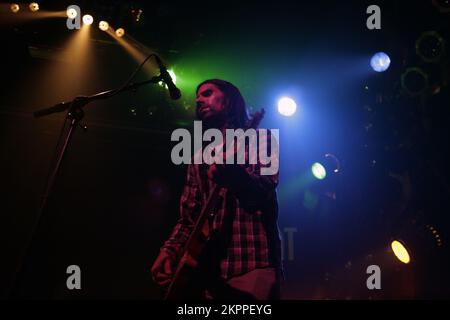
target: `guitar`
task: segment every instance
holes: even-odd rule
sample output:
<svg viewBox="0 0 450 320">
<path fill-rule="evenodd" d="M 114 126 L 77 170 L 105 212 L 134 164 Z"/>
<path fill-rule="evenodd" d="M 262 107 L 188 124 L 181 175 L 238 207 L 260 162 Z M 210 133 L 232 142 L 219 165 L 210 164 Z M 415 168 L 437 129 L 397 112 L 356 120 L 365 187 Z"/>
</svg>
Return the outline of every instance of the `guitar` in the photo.
<svg viewBox="0 0 450 320">
<path fill-rule="evenodd" d="M 181 252 L 178 264 L 171 282 L 164 296 L 164 300 L 180 299 L 188 296 L 188 289 L 199 265 L 199 259 L 209 241 L 210 236 L 209 229 L 209 222 L 208 218 L 212 217 L 216 214 L 215 209 L 220 199 L 220 192 L 222 188 L 216 184 L 213 187 L 206 201 L 199 214 L 193 229 Z M 255 113 L 244 130 L 257 127 L 264 116 L 265 110 L 261 108 L 261 111 Z"/>
</svg>

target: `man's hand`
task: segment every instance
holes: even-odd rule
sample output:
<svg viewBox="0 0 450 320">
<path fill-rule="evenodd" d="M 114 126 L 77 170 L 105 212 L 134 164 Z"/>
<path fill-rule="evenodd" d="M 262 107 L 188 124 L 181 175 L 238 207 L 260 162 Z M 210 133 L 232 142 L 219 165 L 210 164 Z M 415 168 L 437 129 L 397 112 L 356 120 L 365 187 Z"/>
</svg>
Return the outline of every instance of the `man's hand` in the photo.
<svg viewBox="0 0 450 320">
<path fill-rule="evenodd" d="M 170 284 L 173 274 L 173 268 L 174 262 L 172 258 L 167 251 L 161 250 L 151 269 L 152 277 L 157 284 L 161 286 L 166 286 Z"/>
</svg>

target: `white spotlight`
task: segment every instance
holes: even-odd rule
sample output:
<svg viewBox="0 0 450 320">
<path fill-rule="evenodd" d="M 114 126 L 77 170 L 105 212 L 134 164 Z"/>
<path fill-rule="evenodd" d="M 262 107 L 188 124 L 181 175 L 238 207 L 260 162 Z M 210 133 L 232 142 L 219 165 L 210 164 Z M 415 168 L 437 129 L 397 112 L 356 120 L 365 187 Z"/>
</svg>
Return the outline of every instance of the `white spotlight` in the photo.
<svg viewBox="0 0 450 320">
<path fill-rule="evenodd" d="M 68 8 L 66 12 L 67 17 L 71 19 L 72 19 L 76 18 L 78 13 L 76 12 L 78 11 L 73 8 Z"/>
<path fill-rule="evenodd" d="M 88 15 L 84 15 L 82 19 L 85 26 L 86 25 L 91 25 L 93 22 L 93 17 L 91 15 L 87 14 Z"/>
<path fill-rule="evenodd" d="M 278 102 L 278 109 L 279 113 L 285 116 L 292 116 L 296 111 L 297 107 L 296 102 L 292 99 L 288 97 L 282 97 Z"/>
</svg>

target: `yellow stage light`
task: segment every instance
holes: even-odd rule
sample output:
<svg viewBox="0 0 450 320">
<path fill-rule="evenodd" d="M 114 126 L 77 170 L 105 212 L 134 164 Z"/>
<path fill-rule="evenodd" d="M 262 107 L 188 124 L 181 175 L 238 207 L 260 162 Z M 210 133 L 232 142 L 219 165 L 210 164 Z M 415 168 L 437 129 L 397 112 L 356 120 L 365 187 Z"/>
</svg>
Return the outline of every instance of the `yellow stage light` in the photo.
<svg viewBox="0 0 450 320">
<path fill-rule="evenodd" d="M 115 32 L 118 37 L 121 37 L 125 34 L 125 30 L 122 28 L 118 28 Z"/>
<path fill-rule="evenodd" d="M 17 4 L 11 4 L 10 8 L 13 13 L 17 13 L 20 9 L 20 6 Z"/>
<path fill-rule="evenodd" d="M 391 247 L 396 257 L 402 262 L 406 264 L 408 264 L 410 261 L 410 256 L 407 249 L 406 248 L 400 241 L 396 240 L 395 240 L 391 242 Z"/>
<path fill-rule="evenodd" d="M 39 10 L 39 6 L 38 3 L 34 2 L 33 2 L 29 4 L 29 7 L 30 11 L 35 12 Z"/>
<path fill-rule="evenodd" d="M 103 31 L 107 31 L 109 29 L 109 25 L 108 22 L 104 21 L 100 21 L 99 24 L 99 29 Z"/>
</svg>

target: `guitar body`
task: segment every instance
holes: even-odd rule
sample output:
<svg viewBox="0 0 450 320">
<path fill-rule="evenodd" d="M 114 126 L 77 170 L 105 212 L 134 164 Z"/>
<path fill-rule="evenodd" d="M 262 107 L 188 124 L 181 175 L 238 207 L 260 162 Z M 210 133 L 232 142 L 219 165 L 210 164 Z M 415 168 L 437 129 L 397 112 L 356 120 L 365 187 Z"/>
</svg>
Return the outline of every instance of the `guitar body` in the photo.
<svg viewBox="0 0 450 320">
<path fill-rule="evenodd" d="M 178 265 L 177 270 L 167 291 L 164 298 L 166 300 L 177 300 L 196 299 L 201 298 L 202 294 L 202 289 L 204 289 L 202 283 L 201 273 L 198 267 L 199 261 L 192 257 L 186 252 L 180 260 Z"/>
<path fill-rule="evenodd" d="M 212 190 L 206 202 L 206 204 L 202 209 L 192 232 L 186 244 L 174 275 L 164 298 L 165 300 L 172 299 L 192 298 L 196 287 L 202 286 L 199 283 L 200 279 L 196 276 L 200 271 L 198 267 L 200 263 L 201 258 L 205 251 L 205 248 L 208 244 L 210 236 L 209 231 L 208 213 L 211 214 L 219 199 L 220 187 L 215 186 Z"/>
</svg>

